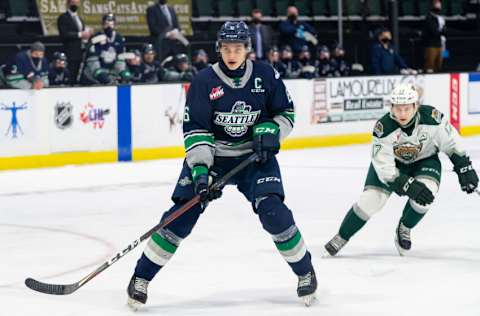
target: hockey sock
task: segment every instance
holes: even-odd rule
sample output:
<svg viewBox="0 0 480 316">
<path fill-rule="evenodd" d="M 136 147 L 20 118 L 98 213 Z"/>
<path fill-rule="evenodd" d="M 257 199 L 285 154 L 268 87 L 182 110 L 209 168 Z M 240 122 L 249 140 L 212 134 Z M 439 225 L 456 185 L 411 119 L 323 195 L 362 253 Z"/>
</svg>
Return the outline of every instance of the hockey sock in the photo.
<svg viewBox="0 0 480 316">
<path fill-rule="evenodd" d="M 419 213 L 413 209 L 413 208 L 410 203 L 410 201 L 408 201 L 405 206 L 401 220 L 400 220 L 406 227 L 411 229 L 417 225 L 420 220 L 424 217 L 425 213 Z"/>
<path fill-rule="evenodd" d="M 151 281 L 158 272 L 171 258 L 183 239 L 187 237 L 190 233 L 202 211 L 201 207 L 197 205 L 172 222 L 164 228 L 153 234 L 149 240 L 140 259 L 137 261 L 137 265 L 135 269 L 135 276 Z M 164 214 L 162 219 L 166 217 L 183 205 L 182 203 L 176 203 L 169 211 Z"/>
<path fill-rule="evenodd" d="M 354 211 L 353 207 L 352 207 L 347 214 L 344 219 L 340 227 L 339 231 L 339 235 L 344 239 L 348 241 L 352 236 L 356 233 L 365 225 L 366 221 L 360 218 Z"/>
<path fill-rule="evenodd" d="M 308 251 L 305 243 L 300 232 L 296 226 L 291 212 L 278 196 L 272 195 L 261 201 L 258 206 L 257 211 L 264 229 L 271 234 L 273 240 L 278 250 L 289 265 L 296 275 L 304 275 L 313 270 L 310 253 Z"/>
<path fill-rule="evenodd" d="M 155 232 L 149 240 L 145 249 L 141 257 L 137 262 L 137 265 L 135 269 L 135 276 L 151 281 L 161 268 L 171 259 L 182 239 L 165 229 L 161 229 L 159 232 Z"/>
</svg>

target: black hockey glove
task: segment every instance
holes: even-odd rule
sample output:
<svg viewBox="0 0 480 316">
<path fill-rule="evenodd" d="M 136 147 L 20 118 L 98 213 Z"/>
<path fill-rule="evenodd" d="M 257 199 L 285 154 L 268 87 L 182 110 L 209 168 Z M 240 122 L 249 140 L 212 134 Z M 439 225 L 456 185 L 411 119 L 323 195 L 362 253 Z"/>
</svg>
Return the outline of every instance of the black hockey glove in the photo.
<svg viewBox="0 0 480 316">
<path fill-rule="evenodd" d="M 450 158 L 454 166 L 454 171 L 457 173 L 459 182 L 461 187 L 461 190 L 469 194 L 474 192 L 478 186 L 479 180 L 478 176 L 476 172 L 473 168 L 469 157 L 465 156 L 460 156 L 454 153 Z"/>
<path fill-rule="evenodd" d="M 220 197 L 221 197 L 222 193 L 221 189 L 211 190 L 209 187 L 212 177 L 208 173 L 208 168 L 203 165 L 198 165 L 192 168 L 192 176 L 194 184 L 194 188 L 195 194 L 199 195 L 201 202 L 211 201 Z"/>
<path fill-rule="evenodd" d="M 417 203 L 423 206 L 430 204 L 434 201 L 434 197 L 433 193 L 429 190 L 427 186 L 421 182 L 417 181 L 415 178 L 405 175 L 401 174 L 394 182 L 392 185 L 396 193 L 400 196 L 407 195 L 411 199 Z"/>
<path fill-rule="evenodd" d="M 255 152 L 258 156 L 257 162 L 261 163 L 265 163 L 268 159 L 272 157 L 278 153 L 280 148 L 280 133 L 279 126 L 276 122 L 272 121 L 268 121 L 255 125 L 253 131 L 253 148 Z"/>
</svg>

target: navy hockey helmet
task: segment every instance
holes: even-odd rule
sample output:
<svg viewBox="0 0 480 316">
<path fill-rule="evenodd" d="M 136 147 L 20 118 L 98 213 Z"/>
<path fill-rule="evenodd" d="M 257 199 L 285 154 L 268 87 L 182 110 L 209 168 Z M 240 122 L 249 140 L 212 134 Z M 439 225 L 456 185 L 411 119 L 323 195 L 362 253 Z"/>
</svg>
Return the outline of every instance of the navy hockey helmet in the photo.
<svg viewBox="0 0 480 316">
<path fill-rule="evenodd" d="M 252 50 L 251 49 L 251 40 L 250 33 L 248 27 L 245 22 L 241 21 L 228 21 L 223 24 L 218 33 L 217 37 L 216 48 L 217 52 L 219 51 L 222 43 L 244 43 L 248 51 Z"/>
<path fill-rule="evenodd" d="M 150 43 L 145 43 L 142 47 L 142 53 L 145 54 L 155 53 L 155 51 L 154 46 Z"/>
<path fill-rule="evenodd" d="M 104 23 L 108 21 L 108 22 L 113 21 L 111 22 L 116 22 L 116 18 L 114 14 L 113 13 L 109 13 L 102 16 L 102 23 Z"/>
<path fill-rule="evenodd" d="M 63 52 L 58 52 L 58 51 L 53 53 L 53 57 L 52 60 L 55 61 L 62 61 L 66 62 L 67 61 L 67 57 L 65 53 Z"/>
<path fill-rule="evenodd" d="M 183 63 L 188 63 L 188 58 L 186 54 L 182 53 L 175 55 L 174 60 L 176 65 Z"/>
</svg>

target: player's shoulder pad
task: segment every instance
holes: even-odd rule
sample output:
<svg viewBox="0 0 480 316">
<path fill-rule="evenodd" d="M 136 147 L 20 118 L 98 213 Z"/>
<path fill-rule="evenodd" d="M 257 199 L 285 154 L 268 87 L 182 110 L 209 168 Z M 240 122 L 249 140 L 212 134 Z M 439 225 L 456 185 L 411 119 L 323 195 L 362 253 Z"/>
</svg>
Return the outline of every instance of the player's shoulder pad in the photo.
<svg viewBox="0 0 480 316">
<path fill-rule="evenodd" d="M 375 124 L 373 132 L 373 136 L 378 138 L 382 138 L 386 137 L 399 128 L 399 124 L 393 119 L 390 117 L 390 113 L 386 113 L 383 117 L 378 120 Z"/>
<path fill-rule="evenodd" d="M 439 111 L 435 107 L 427 105 L 421 105 L 418 110 L 420 115 L 420 124 L 427 125 L 439 125 L 442 121 L 444 114 Z"/>
</svg>

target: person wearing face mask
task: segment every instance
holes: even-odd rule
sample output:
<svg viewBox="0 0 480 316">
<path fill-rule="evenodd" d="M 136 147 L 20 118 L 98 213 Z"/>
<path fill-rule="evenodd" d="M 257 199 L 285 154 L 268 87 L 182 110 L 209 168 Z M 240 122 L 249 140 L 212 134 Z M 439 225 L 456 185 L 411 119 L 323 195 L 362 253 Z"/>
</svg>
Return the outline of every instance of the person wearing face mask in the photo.
<svg viewBox="0 0 480 316">
<path fill-rule="evenodd" d="M 192 65 L 196 70 L 197 72 L 205 68 L 207 68 L 211 66 L 209 62 L 209 58 L 206 52 L 202 49 L 197 49 L 199 50 L 195 50 L 192 54 Z"/>
<path fill-rule="evenodd" d="M 345 52 L 344 48 L 340 45 L 336 45 L 333 50 L 332 64 L 334 71 L 334 76 L 339 77 L 345 76 L 349 76 L 351 72 L 351 65 L 345 58 Z"/>
<path fill-rule="evenodd" d="M 300 73 L 299 78 L 310 79 L 315 78 L 316 74 L 315 61 L 311 59 L 311 54 L 309 50 L 308 46 L 305 45 L 298 54 L 296 59 L 293 61 L 294 65 L 294 68 L 299 69 Z"/>
<path fill-rule="evenodd" d="M 78 14 L 80 6 L 80 0 L 67 0 L 67 11 L 59 16 L 57 20 L 57 25 L 60 37 L 63 44 L 65 53 L 68 60 L 68 68 L 70 72 L 72 80 L 72 83 L 75 83 L 82 60 L 85 45 L 93 34 L 93 30 L 85 25 L 84 21 L 82 19 Z"/>
<path fill-rule="evenodd" d="M 155 50 L 153 45 L 149 43 L 143 45 L 142 54 L 141 72 L 142 76 L 141 83 L 157 83 L 159 80 L 159 75 L 162 71 L 162 67 L 159 61 L 155 59 L 156 55 Z"/>
<path fill-rule="evenodd" d="M 294 54 L 298 54 L 302 49 L 303 46 L 315 46 L 318 44 L 318 40 L 316 39 L 317 33 L 315 29 L 310 25 L 308 23 L 299 21 L 297 16 L 299 15 L 298 10 L 295 6 L 289 6 L 287 9 L 287 21 L 282 21 L 279 25 L 280 36 L 283 41 L 283 44 L 290 45 L 292 48 Z"/>
<path fill-rule="evenodd" d="M 48 74 L 50 86 L 63 86 L 71 84 L 71 79 L 69 69 L 66 67 L 68 66 L 66 54 L 62 52 L 55 52 L 53 55 L 53 59 L 50 66 L 49 71 L 49 76 Z"/>
<path fill-rule="evenodd" d="M 157 57 L 160 61 L 164 60 L 167 56 L 175 55 L 182 50 L 177 39 L 181 33 L 181 31 L 176 14 L 173 8 L 167 5 L 167 0 L 159 0 L 157 3 L 147 8 L 146 17 L 152 41 L 156 50 Z"/>
<path fill-rule="evenodd" d="M 273 33 L 271 27 L 262 23 L 263 19 L 262 11 L 259 9 L 254 9 L 251 13 L 251 23 L 249 26 L 252 42 L 252 49 L 256 54 L 256 58 L 259 60 L 263 60 L 267 59 L 267 54 L 272 47 L 273 43 Z"/>
<path fill-rule="evenodd" d="M 335 75 L 335 66 L 331 57 L 329 48 L 325 45 L 321 45 L 323 46 L 320 46 L 317 52 L 316 68 L 317 68 L 319 77 L 331 77 Z"/>
<path fill-rule="evenodd" d="M 425 59 L 424 68 L 427 73 L 437 72 L 441 70 L 443 59 L 442 54 L 446 41 L 445 32 L 446 34 L 445 18 L 440 15 L 442 9 L 442 5 L 441 1 L 437 0 L 432 2 L 432 9 L 426 17 L 422 34 L 425 47 Z"/>
<path fill-rule="evenodd" d="M 48 60 L 44 57 L 45 53 L 45 46 L 40 42 L 34 42 L 31 46 L 29 50 L 19 52 L 15 57 L 15 61 L 12 65 L 16 74 L 15 78 L 12 77 L 11 84 L 15 80 L 14 87 L 26 89 L 33 89 L 38 90 L 49 86 L 48 72 L 49 68 Z"/>
<path fill-rule="evenodd" d="M 293 53 L 291 48 L 289 45 L 285 45 L 281 50 L 280 55 L 280 65 L 279 65 L 277 70 L 278 70 L 282 78 L 286 78 L 290 79 L 294 78 L 298 78 L 300 75 L 301 70 L 298 66 L 298 65 L 293 58 Z"/>
<path fill-rule="evenodd" d="M 102 21 L 103 30 L 92 37 L 88 52 L 86 58 L 86 64 L 82 79 L 82 84 L 113 84 L 117 82 L 129 82 L 131 74 L 128 70 L 124 56 L 125 50 L 125 38 L 115 30 L 115 24 L 116 20 L 114 14 L 110 13 L 103 16 Z M 100 38 L 102 40 L 96 40 Z"/>
<path fill-rule="evenodd" d="M 381 75 L 404 74 L 416 74 L 415 70 L 409 68 L 403 59 L 395 50 L 392 40 L 391 32 L 387 28 L 382 28 L 377 31 L 377 41 L 373 44 L 372 51 L 371 66 L 373 74 Z"/>
</svg>

